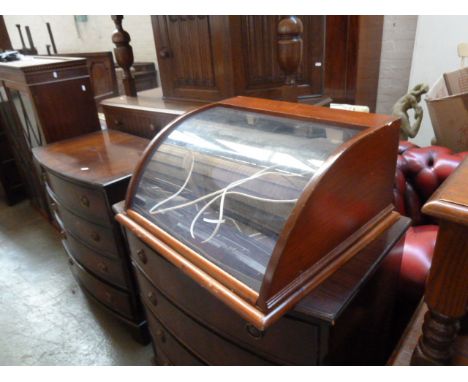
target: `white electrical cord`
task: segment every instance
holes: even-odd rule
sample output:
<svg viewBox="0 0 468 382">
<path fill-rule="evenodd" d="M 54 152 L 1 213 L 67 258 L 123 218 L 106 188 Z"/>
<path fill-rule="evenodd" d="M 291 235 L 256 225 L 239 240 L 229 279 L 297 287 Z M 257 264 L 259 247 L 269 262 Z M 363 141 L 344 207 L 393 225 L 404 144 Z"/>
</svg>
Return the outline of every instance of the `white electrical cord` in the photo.
<svg viewBox="0 0 468 382">
<path fill-rule="evenodd" d="M 188 183 L 193 171 L 195 160 L 194 156 L 192 152 L 190 152 L 191 154 L 191 163 L 189 172 L 187 177 L 184 183 L 177 192 L 166 199 L 154 205 L 149 211 L 149 213 L 153 214 L 155 209 L 156 209 L 160 206 L 166 203 L 170 200 L 178 196 L 185 188 Z"/>
<path fill-rule="evenodd" d="M 248 177 L 233 182 L 221 189 L 196 199 L 192 201 L 169 207 L 157 210 L 157 208 L 179 195 L 185 188 L 188 183 L 193 171 L 194 165 L 194 158 L 192 152 L 192 161 L 190 170 L 184 183 L 177 192 L 166 199 L 154 205 L 149 211 L 152 214 L 163 213 L 193 205 L 205 199 L 212 198 L 198 212 L 192 221 L 190 228 L 191 237 L 195 240 L 194 227 L 201 215 L 205 212 L 207 208 L 217 200 L 221 198 L 218 216 L 218 219 L 204 219 L 205 222 L 217 224 L 210 236 L 201 243 L 209 242 L 217 233 L 221 225 L 225 220 L 223 219 L 224 211 L 224 203 L 227 195 L 237 195 L 256 200 L 274 203 L 295 203 L 298 199 L 289 199 L 283 200 L 264 198 L 236 191 L 229 191 L 232 189 L 251 180 L 267 175 L 281 175 L 285 177 L 302 177 L 302 174 L 288 174 L 271 171 L 276 165 L 265 168 Z"/>
</svg>

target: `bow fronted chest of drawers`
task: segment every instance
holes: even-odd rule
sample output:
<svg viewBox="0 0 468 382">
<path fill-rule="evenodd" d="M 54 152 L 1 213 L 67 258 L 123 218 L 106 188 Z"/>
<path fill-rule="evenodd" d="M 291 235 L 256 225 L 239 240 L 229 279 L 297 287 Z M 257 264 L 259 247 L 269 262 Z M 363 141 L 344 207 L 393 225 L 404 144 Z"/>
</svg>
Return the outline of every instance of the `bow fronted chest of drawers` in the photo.
<svg viewBox="0 0 468 382">
<path fill-rule="evenodd" d="M 61 231 L 63 245 L 69 257 L 71 271 L 84 291 L 129 326 L 136 340 L 144 343 L 148 342 L 146 324 L 137 294 L 120 228 L 115 221 L 111 205 L 124 198 L 131 174 L 148 141 L 119 131 L 108 130 L 88 134 L 34 149 L 34 155 L 41 168 L 43 181 L 55 222 Z"/>
</svg>

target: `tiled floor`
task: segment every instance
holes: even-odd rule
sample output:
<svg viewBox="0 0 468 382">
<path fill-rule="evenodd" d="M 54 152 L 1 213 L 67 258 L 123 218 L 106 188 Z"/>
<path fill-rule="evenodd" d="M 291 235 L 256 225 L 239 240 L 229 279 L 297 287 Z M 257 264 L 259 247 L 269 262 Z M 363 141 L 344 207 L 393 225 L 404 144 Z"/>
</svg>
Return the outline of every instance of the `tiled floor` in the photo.
<svg viewBox="0 0 468 382">
<path fill-rule="evenodd" d="M 9 208 L 0 197 L 0 365 L 150 365 L 153 352 L 150 345 L 144 347 L 134 341 L 123 325 L 92 301 L 88 300 L 76 284 L 68 268 L 66 255 L 61 246 L 58 233 L 31 207 L 28 201 Z"/>
</svg>

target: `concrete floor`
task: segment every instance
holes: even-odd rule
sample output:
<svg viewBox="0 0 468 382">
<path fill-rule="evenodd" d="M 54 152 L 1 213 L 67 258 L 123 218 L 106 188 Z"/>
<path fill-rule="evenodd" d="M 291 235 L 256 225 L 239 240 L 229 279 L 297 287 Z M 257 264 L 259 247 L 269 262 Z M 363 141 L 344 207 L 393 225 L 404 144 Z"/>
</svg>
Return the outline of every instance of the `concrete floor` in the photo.
<svg viewBox="0 0 468 382">
<path fill-rule="evenodd" d="M 0 365 L 150 365 L 153 352 L 150 345 L 144 347 L 134 341 L 126 330 L 124 325 L 107 313 L 93 301 L 87 299 L 74 280 L 68 268 L 67 258 L 60 242 L 58 233 L 26 201 L 9 208 L 0 197 Z"/>
</svg>

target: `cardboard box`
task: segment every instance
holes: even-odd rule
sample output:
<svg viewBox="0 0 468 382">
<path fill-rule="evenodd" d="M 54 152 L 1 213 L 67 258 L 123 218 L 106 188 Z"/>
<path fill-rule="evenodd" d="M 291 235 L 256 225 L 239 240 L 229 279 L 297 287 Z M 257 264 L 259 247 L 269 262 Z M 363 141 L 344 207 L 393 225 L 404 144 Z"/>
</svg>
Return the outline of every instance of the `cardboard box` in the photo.
<svg viewBox="0 0 468 382">
<path fill-rule="evenodd" d="M 468 67 L 453 72 L 444 74 L 432 87 L 427 94 L 426 101 L 433 128 L 438 145 L 444 146 L 451 149 L 455 152 L 468 151 Z"/>
</svg>

